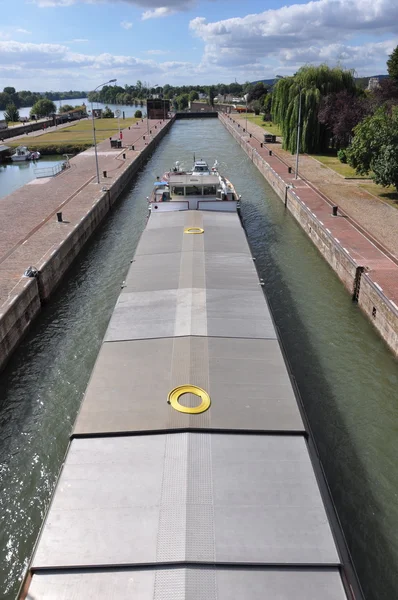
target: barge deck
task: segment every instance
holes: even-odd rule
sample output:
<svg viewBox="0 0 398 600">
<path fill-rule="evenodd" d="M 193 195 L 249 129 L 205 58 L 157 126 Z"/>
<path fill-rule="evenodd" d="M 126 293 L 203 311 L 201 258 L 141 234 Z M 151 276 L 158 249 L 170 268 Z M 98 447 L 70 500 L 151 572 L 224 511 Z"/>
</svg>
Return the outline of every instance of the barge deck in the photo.
<svg viewBox="0 0 398 600">
<path fill-rule="evenodd" d="M 246 600 L 353 600 L 330 518 L 330 510 L 316 474 L 308 444 L 308 435 L 241 223 L 236 213 L 189 211 L 152 213 L 137 249 L 112 316 L 73 431 L 65 461 L 32 561 L 21 597 L 44 600 L 85 599 L 227 600 L 242 598 Z"/>
</svg>

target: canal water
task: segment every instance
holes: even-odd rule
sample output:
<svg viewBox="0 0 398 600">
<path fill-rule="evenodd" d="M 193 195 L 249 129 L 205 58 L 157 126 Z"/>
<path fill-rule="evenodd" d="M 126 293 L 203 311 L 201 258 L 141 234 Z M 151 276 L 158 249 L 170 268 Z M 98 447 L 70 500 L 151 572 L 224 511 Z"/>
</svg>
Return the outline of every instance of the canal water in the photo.
<svg viewBox="0 0 398 600">
<path fill-rule="evenodd" d="M 331 491 L 367 600 L 392 600 L 398 597 L 398 471 L 396 467 L 398 416 L 398 370 L 397 363 L 328 266 L 234 140 L 218 121 L 202 119 L 176 122 L 79 260 L 0 377 L 0 569 L 0 596 L 6 600 L 15 598 L 23 569 L 27 564 L 66 450 L 69 435 L 107 325 L 147 216 L 146 200 L 155 179 L 178 160 L 189 167 L 194 153 L 210 163 L 217 158 L 223 173 L 233 181 L 242 197 L 243 220 L 260 275 L 264 279 L 267 296 L 312 428 Z"/>
<path fill-rule="evenodd" d="M 133 117 L 135 110 L 139 109 L 146 113 L 146 106 L 142 107 L 139 105 L 127 105 L 105 104 L 98 102 L 93 103 L 94 108 L 105 108 L 106 105 L 113 111 L 118 109 L 125 113 L 125 118 Z M 64 100 L 60 101 L 58 100 L 53 102 L 57 106 L 57 110 L 64 105 L 76 106 L 80 106 L 84 103 L 90 111 L 90 104 L 87 98 L 81 98 L 79 99 Z M 32 107 L 23 107 L 18 109 L 20 117 L 30 117 L 30 112 Z M 4 111 L 0 111 L 0 119 L 4 119 Z"/>
<path fill-rule="evenodd" d="M 37 161 L 12 162 L 0 163 L 0 203 L 2 198 L 35 179 L 46 170 L 46 174 L 49 173 L 48 169 L 55 166 L 61 162 L 65 162 L 65 158 L 60 156 L 43 156 Z"/>
</svg>

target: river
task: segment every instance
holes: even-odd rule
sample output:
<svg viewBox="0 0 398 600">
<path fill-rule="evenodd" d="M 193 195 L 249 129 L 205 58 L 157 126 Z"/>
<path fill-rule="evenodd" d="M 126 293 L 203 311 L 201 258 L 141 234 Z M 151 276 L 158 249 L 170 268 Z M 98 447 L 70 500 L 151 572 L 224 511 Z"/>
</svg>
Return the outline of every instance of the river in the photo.
<svg viewBox="0 0 398 600">
<path fill-rule="evenodd" d="M 142 107 L 138 105 L 125 105 L 107 104 L 112 111 L 118 109 L 125 113 L 126 118 L 134 116 L 134 112 L 138 109 L 143 110 L 143 112 L 146 112 L 146 106 Z M 90 111 L 90 104 L 87 98 L 78 98 L 80 99 L 61 100 L 54 101 L 58 111 L 60 107 L 67 104 L 71 106 L 81 106 L 84 102 Z M 20 117 L 29 117 L 30 113 L 31 107 L 23 107 L 18 109 Z M 96 102 L 93 104 L 94 108 L 105 108 L 106 105 L 102 103 Z M 4 119 L 4 111 L 0 111 L 0 119 Z"/>
<path fill-rule="evenodd" d="M 221 171 L 234 182 L 242 198 L 243 220 L 260 275 L 264 280 L 266 293 L 306 409 L 332 494 L 367 600 L 392 600 L 398 597 L 398 471 L 396 467 L 398 414 L 398 364 L 332 271 L 237 144 L 219 122 L 211 120 L 185 120 L 176 122 L 84 252 L 15 354 L 0 378 L 0 486 L 1 490 L 0 511 L 2 526 L 0 532 L 0 596 L 6 600 L 14 599 L 23 568 L 27 564 L 65 453 L 71 429 L 107 325 L 140 235 L 145 225 L 147 212 L 146 200 L 156 175 L 160 175 L 178 159 L 190 167 L 193 152 L 210 162 L 218 158 Z"/>
</svg>

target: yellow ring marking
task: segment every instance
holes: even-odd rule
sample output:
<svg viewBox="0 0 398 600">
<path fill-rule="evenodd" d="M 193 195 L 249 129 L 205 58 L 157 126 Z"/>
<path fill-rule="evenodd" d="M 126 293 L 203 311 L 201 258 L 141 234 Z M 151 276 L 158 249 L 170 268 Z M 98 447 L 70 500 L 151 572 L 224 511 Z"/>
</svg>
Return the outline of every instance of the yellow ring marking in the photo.
<svg viewBox="0 0 398 600">
<path fill-rule="evenodd" d="M 194 414 L 204 413 L 211 405 L 211 400 L 209 394 L 201 388 L 193 385 L 183 385 L 175 388 L 168 393 L 168 403 L 176 410 L 183 413 Z M 202 399 L 201 403 L 195 407 L 186 407 L 179 403 L 179 399 L 183 394 L 192 393 Z"/>
<path fill-rule="evenodd" d="M 184 233 L 191 234 L 202 234 L 204 233 L 204 229 L 199 227 L 190 227 L 184 229 Z"/>
</svg>

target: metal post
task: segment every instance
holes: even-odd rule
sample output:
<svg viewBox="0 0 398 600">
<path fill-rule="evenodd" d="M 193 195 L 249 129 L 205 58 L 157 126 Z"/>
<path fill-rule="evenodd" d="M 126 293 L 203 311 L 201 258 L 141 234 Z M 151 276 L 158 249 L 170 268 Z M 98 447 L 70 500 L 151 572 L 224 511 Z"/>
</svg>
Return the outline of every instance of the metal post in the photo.
<svg viewBox="0 0 398 600">
<path fill-rule="evenodd" d="M 298 117 L 297 132 L 297 136 L 296 157 L 295 179 L 298 179 L 299 153 L 300 145 L 300 139 L 301 117 L 301 93 L 302 91 L 300 87 L 299 98 L 299 112 Z"/>
<path fill-rule="evenodd" d="M 99 172 L 98 157 L 97 153 L 96 140 L 95 125 L 94 120 L 93 103 L 91 100 L 92 126 L 93 130 L 94 150 L 95 154 L 96 170 L 97 184 L 101 183 L 100 182 Z M 117 81 L 116 79 L 112 79 L 96 87 L 93 91 L 93 93 L 95 92 L 101 87 L 109 83 L 113 83 Z"/>
<path fill-rule="evenodd" d="M 100 182 L 99 171 L 98 159 L 96 143 L 95 123 L 94 122 L 93 102 L 91 102 L 92 123 L 93 132 L 94 146 L 95 157 L 96 169 L 97 184 L 101 183 Z"/>
</svg>

